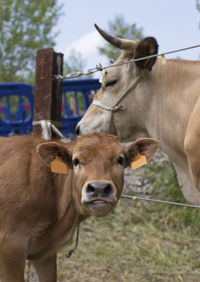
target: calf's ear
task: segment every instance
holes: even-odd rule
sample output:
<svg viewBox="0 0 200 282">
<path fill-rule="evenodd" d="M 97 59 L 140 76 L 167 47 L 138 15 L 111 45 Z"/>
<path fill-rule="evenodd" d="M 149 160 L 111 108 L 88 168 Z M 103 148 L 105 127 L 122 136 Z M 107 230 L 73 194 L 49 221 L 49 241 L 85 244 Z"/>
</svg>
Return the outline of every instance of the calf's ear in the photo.
<svg viewBox="0 0 200 282">
<path fill-rule="evenodd" d="M 156 139 L 148 138 L 140 138 L 142 139 L 138 139 L 127 148 L 126 155 L 127 166 L 131 166 L 132 169 L 136 169 L 146 164 L 152 157 L 156 151 L 158 147 L 158 142 Z"/>
<path fill-rule="evenodd" d="M 158 45 L 156 39 L 152 37 L 147 37 L 145 38 L 139 42 L 136 48 L 134 59 L 138 59 L 144 57 L 150 56 L 158 53 Z M 155 58 L 150 58 L 142 60 L 135 62 L 137 66 L 141 69 L 147 69 L 151 72 L 152 68 L 156 61 L 157 57 L 153 57 Z"/>
<path fill-rule="evenodd" d="M 49 142 L 45 143 L 42 143 L 37 146 L 36 149 L 37 152 L 45 163 L 50 167 L 52 172 L 57 173 L 67 173 L 67 168 L 72 168 L 72 155 L 70 150 L 72 147 L 71 143 L 69 143 L 69 148 L 67 148 L 66 144 L 64 147 L 62 144 L 55 142 Z"/>
</svg>

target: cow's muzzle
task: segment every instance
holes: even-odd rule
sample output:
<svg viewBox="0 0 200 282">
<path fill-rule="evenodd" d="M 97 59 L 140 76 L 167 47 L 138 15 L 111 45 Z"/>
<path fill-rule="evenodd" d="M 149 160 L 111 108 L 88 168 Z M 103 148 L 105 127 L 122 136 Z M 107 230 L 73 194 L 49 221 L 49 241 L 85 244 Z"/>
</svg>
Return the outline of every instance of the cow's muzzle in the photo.
<svg viewBox="0 0 200 282">
<path fill-rule="evenodd" d="M 78 137 L 80 134 L 80 128 L 78 124 L 75 129 L 75 133 Z"/>
<path fill-rule="evenodd" d="M 107 214 L 115 205 L 117 201 L 116 193 L 116 189 L 113 183 L 109 182 L 98 182 L 94 181 L 96 182 L 88 182 L 84 187 L 82 193 L 82 197 L 81 202 L 88 207 L 91 213 L 92 214 L 96 216 L 103 216 Z"/>
</svg>

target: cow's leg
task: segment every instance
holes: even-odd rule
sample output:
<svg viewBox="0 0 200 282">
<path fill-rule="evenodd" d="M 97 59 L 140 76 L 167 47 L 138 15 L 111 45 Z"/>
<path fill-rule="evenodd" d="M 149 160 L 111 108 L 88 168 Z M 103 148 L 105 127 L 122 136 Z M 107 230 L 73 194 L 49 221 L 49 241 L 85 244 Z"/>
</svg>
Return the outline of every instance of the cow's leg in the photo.
<svg viewBox="0 0 200 282">
<path fill-rule="evenodd" d="M 2 241 L 4 242 L 0 242 L 0 281 L 3 282 L 24 282 L 24 278 L 25 258 L 25 253 L 22 247 L 21 249 L 17 242 L 6 241 Z"/>
<path fill-rule="evenodd" d="M 33 264 L 37 272 L 39 277 L 39 281 L 42 282 L 56 282 L 57 280 L 57 272 L 56 259 L 56 255 L 54 255 L 52 256 L 47 258 L 43 260 L 37 261 L 32 261 Z"/>
<path fill-rule="evenodd" d="M 186 131 L 184 143 L 184 148 L 187 158 L 189 166 L 191 176 L 195 186 L 200 192 L 200 99 L 199 99 L 196 104 L 191 114 Z"/>
<path fill-rule="evenodd" d="M 182 190 L 184 196 L 186 200 L 194 204 L 199 205 L 200 205 L 200 191 L 196 189 L 196 188 L 192 180 L 189 170 L 188 165 L 186 160 L 182 160 L 184 161 L 178 165 L 177 163 L 173 163 L 174 166 L 176 171 L 179 184 Z"/>
</svg>

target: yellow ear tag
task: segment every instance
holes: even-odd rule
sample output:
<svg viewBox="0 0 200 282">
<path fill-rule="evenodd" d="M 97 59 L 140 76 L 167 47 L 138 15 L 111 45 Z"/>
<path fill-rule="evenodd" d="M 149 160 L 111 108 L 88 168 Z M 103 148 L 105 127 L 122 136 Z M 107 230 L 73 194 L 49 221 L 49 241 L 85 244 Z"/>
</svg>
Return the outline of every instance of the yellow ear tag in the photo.
<svg viewBox="0 0 200 282">
<path fill-rule="evenodd" d="M 141 153 L 137 153 L 137 154 L 134 159 L 134 160 L 131 164 L 131 169 L 134 170 L 142 166 L 144 166 L 147 162 L 146 156 L 144 155 L 139 154 Z"/>
<path fill-rule="evenodd" d="M 161 54 L 161 61 L 163 65 L 166 64 L 166 59 L 164 54 Z"/>
<path fill-rule="evenodd" d="M 106 74 L 106 70 L 104 68 L 102 71 L 102 74 L 99 80 L 100 83 L 102 83 L 104 75 Z"/>
<path fill-rule="evenodd" d="M 54 161 L 51 162 L 51 167 L 50 165 L 51 171 L 51 172 L 56 173 L 68 174 L 67 173 L 67 168 L 66 164 L 65 164 L 60 156 L 56 156 L 56 159 L 55 157 Z"/>
</svg>

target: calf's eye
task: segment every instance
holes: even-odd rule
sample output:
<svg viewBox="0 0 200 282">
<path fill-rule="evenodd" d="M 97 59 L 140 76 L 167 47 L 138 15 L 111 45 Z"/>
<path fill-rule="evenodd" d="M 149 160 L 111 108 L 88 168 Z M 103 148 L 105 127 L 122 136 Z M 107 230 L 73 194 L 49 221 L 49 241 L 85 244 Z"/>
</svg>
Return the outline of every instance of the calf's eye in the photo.
<svg viewBox="0 0 200 282">
<path fill-rule="evenodd" d="M 74 158 L 73 161 L 72 161 L 74 166 L 76 166 L 80 164 L 80 162 L 78 158 Z"/>
<path fill-rule="evenodd" d="M 125 164 L 124 163 L 124 158 L 121 156 L 119 156 L 117 160 L 117 163 L 121 165 Z"/>
</svg>

